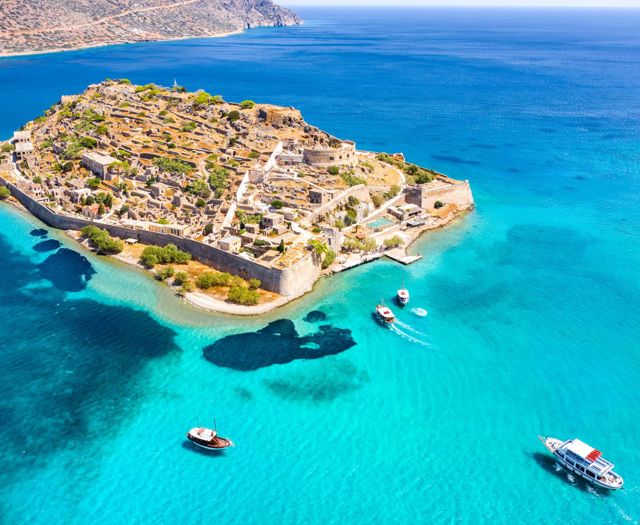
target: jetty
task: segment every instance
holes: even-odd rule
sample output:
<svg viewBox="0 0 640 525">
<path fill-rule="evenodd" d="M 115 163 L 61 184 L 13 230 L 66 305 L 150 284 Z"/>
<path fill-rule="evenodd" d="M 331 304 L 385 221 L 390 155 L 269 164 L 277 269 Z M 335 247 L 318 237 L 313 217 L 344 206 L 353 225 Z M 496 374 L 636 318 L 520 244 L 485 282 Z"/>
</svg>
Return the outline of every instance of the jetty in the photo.
<svg viewBox="0 0 640 525">
<path fill-rule="evenodd" d="M 418 260 L 422 259 L 422 255 L 409 255 L 402 249 L 393 249 L 395 250 L 390 250 L 384 253 L 386 257 L 392 260 L 400 263 L 404 265 L 408 265 L 418 261 Z"/>
</svg>

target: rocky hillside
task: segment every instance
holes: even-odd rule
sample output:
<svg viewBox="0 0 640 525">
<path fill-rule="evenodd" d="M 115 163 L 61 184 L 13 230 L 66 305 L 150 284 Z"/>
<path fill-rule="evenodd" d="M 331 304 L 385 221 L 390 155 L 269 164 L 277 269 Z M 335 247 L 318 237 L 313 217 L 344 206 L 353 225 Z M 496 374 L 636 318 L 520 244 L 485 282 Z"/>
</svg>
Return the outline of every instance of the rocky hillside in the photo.
<svg viewBox="0 0 640 525">
<path fill-rule="evenodd" d="M 215 36 L 259 26 L 279 26 L 300 24 L 300 19 L 291 11 L 277 5 L 270 0 L 3 0 L 0 12 L 0 55 L 7 55 L 82 48 L 109 44 L 194 37 Z"/>
</svg>

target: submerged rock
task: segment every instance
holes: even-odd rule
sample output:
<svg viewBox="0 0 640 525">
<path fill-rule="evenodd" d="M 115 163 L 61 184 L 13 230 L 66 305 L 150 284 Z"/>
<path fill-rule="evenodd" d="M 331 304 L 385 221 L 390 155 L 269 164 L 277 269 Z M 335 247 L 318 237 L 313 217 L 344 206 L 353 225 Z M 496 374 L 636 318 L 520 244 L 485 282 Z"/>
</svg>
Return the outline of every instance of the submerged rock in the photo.
<svg viewBox="0 0 640 525">
<path fill-rule="evenodd" d="M 292 321 L 287 319 L 281 319 L 273 322 L 261 330 L 228 336 L 221 339 L 203 349 L 204 358 L 219 366 L 244 371 L 255 370 L 275 364 L 284 364 L 299 359 L 315 359 L 340 353 L 350 348 L 356 344 L 349 329 L 343 329 L 328 325 L 320 326 L 317 333 L 300 337 Z"/>
<path fill-rule="evenodd" d="M 39 228 L 31 230 L 30 234 L 31 236 L 42 237 L 47 235 L 48 233 L 46 229 Z"/>
<path fill-rule="evenodd" d="M 45 252 L 57 250 L 62 245 L 59 241 L 52 239 L 42 241 L 33 246 L 33 250 L 37 252 Z"/>
<path fill-rule="evenodd" d="M 327 315 L 323 312 L 319 310 L 313 310 L 306 315 L 303 320 L 307 322 L 313 323 L 323 321 L 327 319 Z"/>
<path fill-rule="evenodd" d="M 76 252 L 66 248 L 61 248 L 56 253 L 51 255 L 43 262 L 38 267 L 40 273 L 43 278 L 48 280 L 57 288 L 61 290 L 71 292 L 84 290 L 88 282 L 92 277 L 96 273 L 88 259 Z"/>
</svg>

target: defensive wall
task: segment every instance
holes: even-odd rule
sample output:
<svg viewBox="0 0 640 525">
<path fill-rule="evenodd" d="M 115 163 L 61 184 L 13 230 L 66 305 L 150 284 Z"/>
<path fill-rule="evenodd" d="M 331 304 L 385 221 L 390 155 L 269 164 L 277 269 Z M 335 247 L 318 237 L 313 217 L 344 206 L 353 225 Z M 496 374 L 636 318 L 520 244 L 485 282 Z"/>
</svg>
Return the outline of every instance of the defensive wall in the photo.
<svg viewBox="0 0 640 525">
<path fill-rule="evenodd" d="M 326 166 L 352 164 L 356 161 L 356 146 L 354 142 L 350 141 L 343 141 L 339 147 L 333 148 L 327 148 L 317 149 L 305 148 L 303 151 L 303 162 L 312 166 Z"/>
<path fill-rule="evenodd" d="M 276 268 L 263 264 L 197 241 L 168 234 L 135 229 L 109 223 L 56 213 L 24 192 L 15 184 L 0 176 L 0 185 L 6 186 L 17 200 L 33 215 L 48 225 L 63 230 L 79 230 L 86 226 L 91 225 L 107 230 L 112 236 L 124 239 L 133 238 L 144 244 L 162 246 L 173 244 L 182 250 L 189 252 L 196 259 L 219 270 L 231 273 L 247 279 L 256 278 L 262 282 L 262 288 L 285 296 L 298 295 L 311 289 L 320 272 L 319 262 L 312 251 L 290 267 Z"/>
</svg>

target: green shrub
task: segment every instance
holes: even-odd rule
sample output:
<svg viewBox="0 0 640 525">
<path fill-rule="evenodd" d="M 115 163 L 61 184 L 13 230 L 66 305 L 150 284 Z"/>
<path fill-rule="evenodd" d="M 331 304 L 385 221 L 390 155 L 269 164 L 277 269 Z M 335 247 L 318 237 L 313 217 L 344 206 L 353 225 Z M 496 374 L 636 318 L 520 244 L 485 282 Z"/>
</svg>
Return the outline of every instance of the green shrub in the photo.
<svg viewBox="0 0 640 525">
<path fill-rule="evenodd" d="M 158 272 L 156 276 L 157 276 L 158 280 L 164 281 L 171 277 L 175 274 L 175 271 L 173 267 L 169 266 L 162 269 Z"/>
<path fill-rule="evenodd" d="M 336 166 L 331 166 L 327 168 L 327 172 L 331 175 L 337 175 L 340 173 L 340 169 Z"/>
<path fill-rule="evenodd" d="M 203 90 L 199 90 L 199 91 L 195 93 L 192 103 L 195 108 L 201 108 L 219 103 L 222 101 L 220 96 L 213 96 Z"/>
<path fill-rule="evenodd" d="M 189 275 L 185 272 L 176 272 L 173 279 L 173 284 L 177 286 L 183 286 L 188 280 L 189 282 Z"/>
<path fill-rule="evenodd" d="M 313 240 L 308 243 L 315 251 L 319 255 L 322 257 L 322 268 L 324 269 L 329 267 L 334 261 L 336 257 L 336 253 L 325 243 L 317 240 Z"/>
<path fill-rule="evenodd" d="M 120 253 L 123 249 L 123 242 L 110 236 L 107 230 L 101 229 L 95 226 L 89 225 L 91 226 L 86 226 L 81 229 L 81 235 L 89 240 L 90 244 L 95 248 L 98 254 L 102 255 L 115 254 Z"/>
<path fill-rule="evenodd" d="M 434 203 L 434 208 L 437 209 L 443 208 L 444 204 L 442 201 L 438 200 Z"/>
<path fill-rule="evenodd" d="M 240 119 L 240 115 L 239 111 L 235 110 L 233 110 L 229 112 L 226 117 L 230 122 L 234 122 Z"/>
<path fill-rule="evenodd" d="M 152 268 L 157 264 L 185 264 L 192 259 L 190 253 L 179 250 L 174 244 L 169 244 L 163 247 L 153 246 L 147 246 L 143 251 L 140 258 L 140 262 L 147 268 Z"/>
<path fill-rule="evenodd" d="M 8 198 L 11 194 L 10 190 L 7 188 L 3 186 L 1 186 L 0 189 L 0 200 L 4 200 Z"/>
<path fill-rule="evenodd" d="M 207 200 L 211 195 L 211 190 L 207 182 L 203 179 L 196 179 L 186 186 L 185 190 L 189 193 Z"/>
<path fill-rule="evenodd" d="M 262 284 L 260 280 L 258 279 L 252 278 L 254 279 L 250 279 L 248 283 L 251 290 L 256 290 L 260 288 L 261 284 Z"/>
<path fill-rule="evenodd" d="M 368 238 L 361 240 L 351 238 L 347 238 L 343 243 L 343 248 L 348 251 L 356 251 L 371 252 L 377 248 L 377 244 L 375 240 L 376 239 Z"/>
<path fill-rule="evenodd" d="M 185 294 L 193 291 L 194 289 L 194 285 L 192 281 L 188 280 L 184 282 L 184 284 L 180 287 L 179 294 L 181 295 L 185 295 Z"/>
<path fill-rule="evenodd" d="M 153 159 L 153 164 L 158 167 L 161 171 L 174 174 L 183 174 L 187 175 L 193 172 L 194 168 L 192 165 L 186 162 L 179 159 L 173 159 L 162 157 L 157 157 Z"/>
<path fill-rule="evenodd" d="M 284 206 L 284 202 L 280 200 L 276 199 L 271 202 L 271 207 L 278 210 L 283 208 Z"/>
<path fill-rule="evenodd" d="M 227 182 L 229 173 L 227 169 L 219 166 L 211 166 L 210 170 L 210 174 L 208 180 L 209 185 L 214 192 L 215 198 L 220 198 L 223 194 L 227 186 Z"/>
<path fill-rule="evenodd" d="M 86 185 L 91 189 L 95 189 L 101 184 L 101 180 L 99 178 L 93 177 L 86 180 Z M 61 167 L 61 172 L 64 168 L 65 167 Z"/>
<path fill-rule="evenodd" d="M 396 196 L 400 193 L 401 189 L 402 188 L 398 185 L 392 185 L 389 190 L 386 194 L 387 198 L 390 199 Z"/>
<path fill-rule="evenodd" d="M 241 102 L 240 105 L 243 109 L 250 109 L 254 107 L 255 106 L 255 102 L 251 100 L 245 100 Z"/>
<path fill-rule="evenodd" d="M 371 196 L 371 198 L 372 202 L 376 208 L 379 208 L 385 201 L 384 196 L 378 193 Z"/>
<path fill-rule="evenodd" d="M 194 131 L 197 127 L 197 124 L 194 122 L 188 122 L 188 123 L 182 126 L 181 131 L 186 132 Z"/>
<path fill-rule="evenodd" d="M 383 243 L 386 248 L 396 248 L 402 245 L 403 241 L 401 237 L 397 235 L 395 235 L 392 237 L 384 240 Z"/>
<path fill-rule="evenodd" d="M 349 186 L 354 186 L 366 183 L 365 179 L 361 177 L 357 176 L 352 173 L 343 173 L 340 175 L 344 182 Z"/>
<path fill-rule="evenodd" d="M 196 286 L 201 289 L 208 289 L 212 287 L 228 286 L 231 282 L 232 278 L 231 274 L 224 272 L 204 272 L 196 279 Z"/>
<path fill-rule="evenodd" d="M 237 304 L 248 306 L 252 306 L 258 304 L 260 297 L 258 291 L 240 286 L 234 286 L 229 289 L 227 299 L 228 301 Z"/>
</svg>

